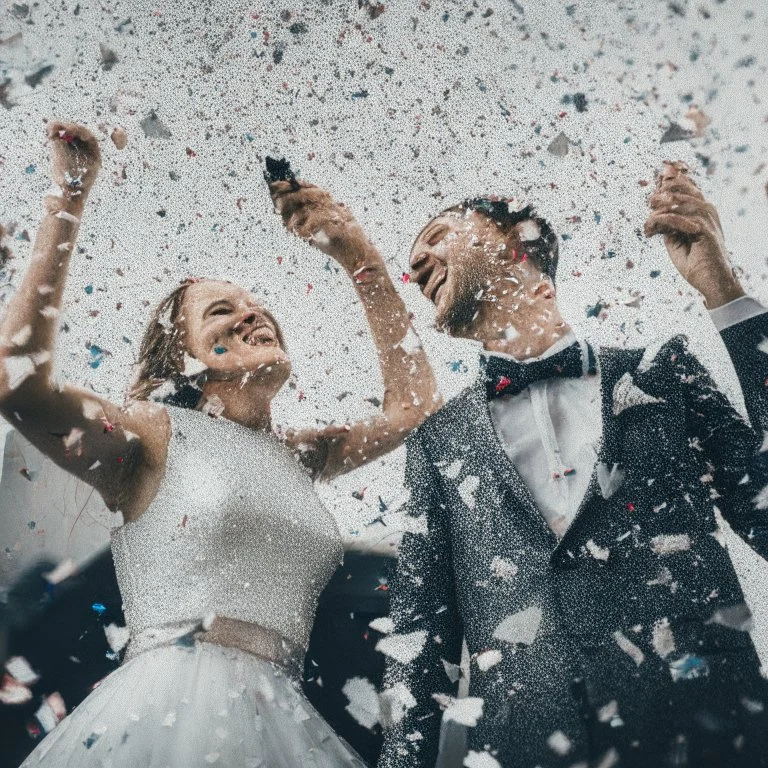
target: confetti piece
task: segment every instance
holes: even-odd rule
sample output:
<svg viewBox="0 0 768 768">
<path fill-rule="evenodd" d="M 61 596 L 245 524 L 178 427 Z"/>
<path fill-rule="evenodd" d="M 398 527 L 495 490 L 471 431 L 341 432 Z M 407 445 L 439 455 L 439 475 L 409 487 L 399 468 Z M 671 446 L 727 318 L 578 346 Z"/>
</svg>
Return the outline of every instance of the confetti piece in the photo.
<svg viewBox="0 0 768 768">
<path fill-rule="evenodd" d="M 8 659 L 5 664 L 5 669 L 16 681 L 25 685 L 31 685 L 35 683 L 40 679 L 38 674 L 32 668 L 28 661 L 23 656 L 13 656 Z"/>
<path fill-rule="evenodd" d="M 477 697 L 468 697 L 459 698 L 450 698 L 448 705 L 443 713 L 443 722 L 452 721 L 467 727 L 475 727 L 483 714 L 484 699 Z M 442 697 L 439 693 L 432 696 L 439 701 Z"/>
<path fill-rule="evenodd" d="M 408 710 L 416 706 L 417 701 L 408 688 L 404 683 L 400 682 L 390 688 L 383 690 L 379 696 L 380 710 L 380 722 L 384 727 L 388 727 L 401 721 Z"/>
<path fill-rule="evenodd" d="M 498 579 L 509 582 L 515 577 L 519 569 L 515 563 L 507 559 L 497 556 L 491 561 L 490 568 L 493 576 Z"/>
<path fill-rule="evenodd" d="M 542 618 L 542 610 L 535 605 L 528 608 L 506 617 L 494 630 L 493 637 L 511 644 L 531 645 L 535 640 Z"/>
<path fill-rule="evenodd" d="M 645 658 L 644 654 L 641 649 L 625 636 L 621 631 L 617 630 L 613 634 L 612 636 L 621 649 L 623 651 L 634 661 L 637 666 L 640 666 L 643 662 Z"/>
<path fill-rule="evenodd" d="M 551 750 L 560 756 L 564 756 L 570 752 L 572 748 L 572 743 L 563 731 L 559 730 L 555 730 L 547 739 L 547 744 Z"/>
<path fill-rule="evenodd" d="M 114 653 L 119 653 L 128 643 L 130 636 L 130 630 L 125 626 L 121 627 L 113 623 L 111 623 L 104 628 L 105 636 L 110 647 Z"/>
<path fill-rule="evenodd" d="M 72 558 L 67 558 L 54 567 L 51 571 L 42 573 L 44 577 L 50 584 L 57 585 L 77 572 L 77 567 L 75 562 Z"/>
<path fill-rule="evenodd" d="M 717 624 L 737 631 L 750 632 L 753 628 L 754 623 L 752 613 L 746 603 L 741 603 L 736 605 L 718 608 L 714 612 L 712 616 L 706 623 L 709 624 Z"/>
<path fill-rule="evenodd" d="M 479 477 L 472 475 L 465 477 L 458 487 L 458 492 L 462 500 L 470 509 L 474 509 L 476 504 L 475 495 L 479 486 Z"/>
<path fill-rule="evenodd" d="M 16 680 L 10 674 L 4 674 L 2 680 L 0 687 L 0 703 L 7 705 L 17 705 L 24 704 L 32 700 L 33 695 L 31 690 L 24 684 Z"/>
<path fill-rule="evenodd" d="M 705 658 L 690 654 L 685 654 L 680 658 L 670 662 L 669 666 L 672 678 L 674 682 L 693 680 L 708 676 L 709 672 L 709 665 Z"/>
<path fill-rule="evenodd" d="M 673 634 L 669 624 L 669 620 L 666 617 L 655 621 L 652 631 L 652 646 L 660 658 L 664 659 L 676 650 L 675 642 Z"/>
<path fill-rule="evenodd" d="M 502 652 L 496 649 L 489 649 L 479 653 L 476 658 L 476 662 L 479 669 L 484 672 L 487 671 L 502 661 Z"/>
<path fill-rule="evenodd" d="M 7 384 L 10 389 L 15 389 L 19 386 L 30 376 L 34 373 L 35 367 L 32 359 L 28 356 L 10 356 L 5 358 L 4 363 L 8 380 Z"/>
<path fill-rule="evenodd" d="M 371 628 L 383 634 L 391 634 L 394 630 L 394 621 L 388 616 L 386 617 L 380 617 L 373 620 L 367 625 Z"/>
<path fill-rule="evenodd" d="M 103 615 L 106 611 L 106 607 L 102 604 L 98 602 L 94 602 L 91 607 L 94 612 L 99 616 Z"/>
<path fill-rule="evenodd" d="M 376 688 L 369 680 L 361 677 L 354 677 L 346 681 L 341 691 L 347 698 L 349 702 L 344 709 L 364 728 L 372 729 L 380 721 L 380 703 Z"/>
<path fill-rule="evenodd" d="M 589 554 L 595 559 L 601 561 L 607 561 L 610 556 L 610 550 L 606 548 L 598 546 L 592 538 L 586 542 L 586 548 Z"/>
<path fill-rule="evenodd" d="M 652 538 L 650 542 L 651 548 L 656 554 L 662 555 L 666 555 L 689 550 L 691 546 L 691 540 L 689 534 L 670 534 L 666 535 L 658 535 Z"/>
<path fill-rule="evenodd" d="M 402 664 L 408 664 L 420 655 L 427 640 L 427 632 L 423 630 L 418 630 L 408 634 L 393 634 L 379 640 L 375 648 L 376 650 L 397 661 Z"/>
<path fill-rule="evenodd" d="M 50 733 L 56 726 L 66 715 L 66 706 L 62 697 L 58 692 L 54 692 L 46 697 L 40 707 L 35 713 L 35 717 L 45 733 Z"/>
<path fill-rule="evenodd" d="M 502 768 L 501 764 L 492 756 L 487 752 L 483 751 L 481 752 L 470 750 L 469 751 L 461 764 L 466 768 Z"/>
</svg>

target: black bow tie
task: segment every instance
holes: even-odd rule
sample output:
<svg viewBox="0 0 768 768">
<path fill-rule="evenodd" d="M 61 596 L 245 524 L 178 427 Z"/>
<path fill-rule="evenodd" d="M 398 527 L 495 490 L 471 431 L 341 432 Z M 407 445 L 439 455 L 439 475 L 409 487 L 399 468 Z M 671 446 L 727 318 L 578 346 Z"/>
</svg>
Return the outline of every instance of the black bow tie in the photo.
<svg viewBox="0 0 768 768">
<path fill-rule="evenodd" d="M 572 345 L 546 358 L 529 362 L 519 362 L 509 358 L 492 355 L 481 357 L 481 368 L 485 375 L 487 395 L 489 399 L 506 395 L 516 395 L 533 383 L 555 377 L 580 377 L 584 371 L 581 345 L 575 341 Z M 595 373 L 596 369 L 594 351 L 588 345 L 588 373 Z"/>
</svg>

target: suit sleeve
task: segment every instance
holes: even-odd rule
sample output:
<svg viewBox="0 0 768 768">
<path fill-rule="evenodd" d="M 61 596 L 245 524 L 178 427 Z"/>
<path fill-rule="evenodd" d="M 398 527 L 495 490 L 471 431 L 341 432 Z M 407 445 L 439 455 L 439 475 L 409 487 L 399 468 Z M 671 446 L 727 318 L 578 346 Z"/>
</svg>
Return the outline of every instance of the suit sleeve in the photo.
<svg viewBox="0 0 768 768">
<path fill-rule="evenodd" d="M 724 328 L 721 334 L 740 382 L 750 420 L 755 428 L 768 433 L 768 311 L 758 315 Z"/>
<path fill-rule="evenodd" d="M 389 716 L 379 768 L 433 768 L 437 756 L 442 715 L 440 707 L 433 694 L 455 695 L 455 684 L 450 681 L 443 660 L 459 665 L 463 632 L 456 604 L 450 542 L 446 524 L 444 507 L 440 502 L 440 478 L 427 454 L 417 431 L 407 440 L 406 484 L 411 494 L 406 513 L 423 526 L 423 533 L 405 533 L 400 547 L 397 565 L 390 584 L 391 615 L 394 625 L 393 633 L 385 641 L 399 645 L 406 641 L 410 654 L 388 654 L 382 696 L 384 717 Z"/>
<path fill-rule="evenodd" d="M 756 431 L 745 421 L 726 396 L 720 391 L 707 370 L 687 349 L 687 341 L 682 337 L 674 342 L 678 349 L 670 356 L 684 387 L 688 433 L 698 443 L 710 468 L 715 503 L 736 533 L 764 558 L 768 558 L 768 451 L 760 452 L 761 442 Z"/>
</svg>

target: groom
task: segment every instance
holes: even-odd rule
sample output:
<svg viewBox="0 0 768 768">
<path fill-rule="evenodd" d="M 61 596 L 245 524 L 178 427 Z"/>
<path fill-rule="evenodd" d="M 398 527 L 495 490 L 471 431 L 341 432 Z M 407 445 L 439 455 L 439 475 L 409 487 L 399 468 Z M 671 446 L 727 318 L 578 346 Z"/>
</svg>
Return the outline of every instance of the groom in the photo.
<svg viewBox="0 0 768 768">
<path fill-rule="evenodd" d="M 412 277 L 436 307 L 436 323 L 450 334 L 483 342 L 482 372 L 476 383 L 423 423 L 408 441 L 406 476 L 411 493 L 409 511 L 422 530 L 405 535 L 391 589 L 393 634 L 381 643 L 389 657 L 383 699 L 392 711 L 379 768 L 435 765 L 441 716 L 469 724 L 467 767 L 486 768 L 673 766 L 711 767 L 768 765 L 768 689 L 749 635 L 750 616 L 728 554 L 720 542 L 714 508 L 764 557 L 768 552 L 768 452 L 759 453 L 762 430 L 768 430 L 768 357 L 761 342 L 768 334 L 768 313 L 742 290 L 729 265 L 717 214 L 679 164 L 666 164 L 651 199 L 646 235 L 662 234 L 676 269 L 702 294 L 735 364 L 754 430 L 744 422 L 679 336 L 654 349 L 590 349 L 563 321 L 556 302 L 557 237 L 530 207 L 517 212 L 504 202 L 476 198 L 439 214 L 418 236 L 411 253 Z M 470 697 L 453 699 L 463 638 L 470 654 Z"/>
</svg>

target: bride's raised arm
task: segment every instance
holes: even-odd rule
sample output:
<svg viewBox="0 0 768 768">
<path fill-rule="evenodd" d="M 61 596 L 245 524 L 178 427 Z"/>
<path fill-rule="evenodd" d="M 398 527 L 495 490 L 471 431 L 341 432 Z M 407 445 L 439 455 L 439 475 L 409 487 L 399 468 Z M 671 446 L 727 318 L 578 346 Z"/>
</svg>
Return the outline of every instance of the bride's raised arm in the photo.
<svg viewBox="0 0 768 768">
<path fill-rule="evenodd" d="M 347 208 L 334 200 L 327 191 L 305 182 L 277 181 L 269 185 L 276 209 L 288 229 L 336 260 L 351 278 L 365 312 L 376 349 L 384 383 L 384 394 L 381 414 L 369 420 L 317 430 L 305 430 L 287 433 L 286 440 L 318 478 L 327 479 L 354 469 L 383 455 L 401 444 L 407 435 L 442 404 L 428 360 L 410 323 L 409 315 L 388 274 L 381 256 Z"/>
<path fill-rule="evenodd" d="M 137 468 L 148 456 L 147 424 L 149 404 L 123 409 L 87 390 L 67 386 L 59 387 L 53 380 L 53 354 L 59 326 L 59 314 L 68 268 L 88 194 L 97 176 L 101 163 L 98 142 L 86 128 L 72 123 L 52 122 L 47 130 L 52 150 L 52 180 L 62 194 L 45 197 L 46 213 L 37 233 L 30 264 L 0 323 L 0 412 L 19 432 L 56 463 L 96 488 L 110 509 L 118 509 Z"/>
</svg>

